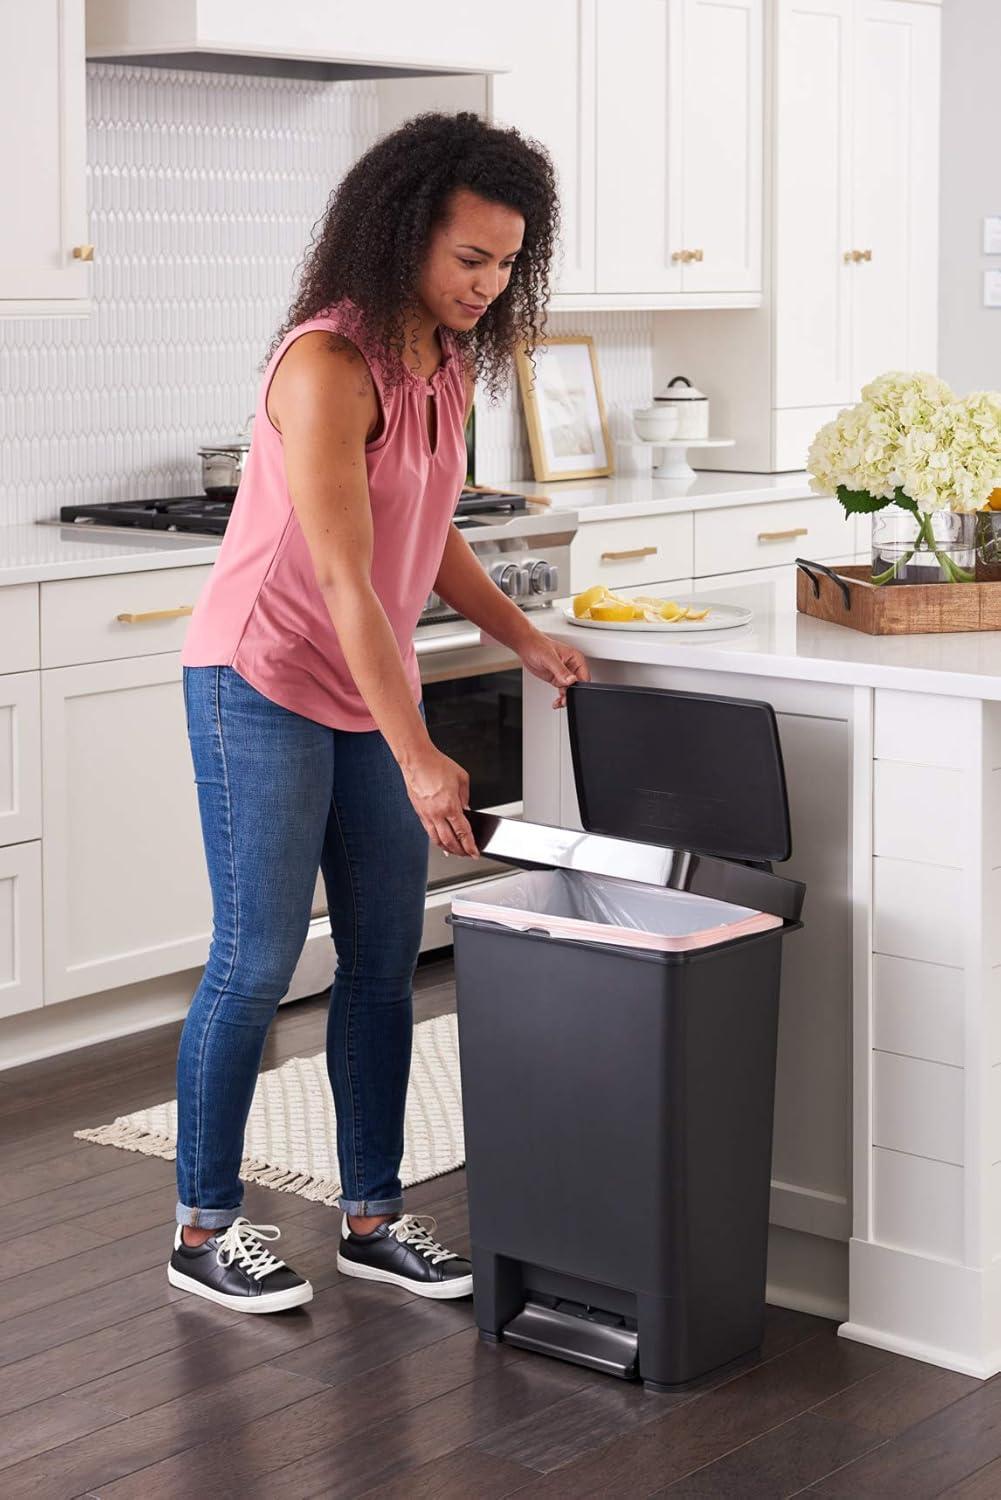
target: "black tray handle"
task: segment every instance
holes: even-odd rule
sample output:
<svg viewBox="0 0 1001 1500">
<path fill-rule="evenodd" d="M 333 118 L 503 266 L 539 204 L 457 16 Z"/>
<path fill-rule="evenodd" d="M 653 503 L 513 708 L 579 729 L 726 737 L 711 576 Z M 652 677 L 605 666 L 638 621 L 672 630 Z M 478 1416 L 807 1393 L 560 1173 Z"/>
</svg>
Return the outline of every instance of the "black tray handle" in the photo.
<svg viewBox="0 0 1001 1500">
<path fill-rule="evenodd" d="M 841 591 L 846 611 L 851 612 L 852 604 L 850 591 L 845 580 L 830 568 L 821 563 L 797 558 L 794 564 L 807 575 L 813 587 L 814 598 L 819 598 L 820 588 L 819 580 L 816 576 L 815 570 L 830 579 Z"/>
</svg>

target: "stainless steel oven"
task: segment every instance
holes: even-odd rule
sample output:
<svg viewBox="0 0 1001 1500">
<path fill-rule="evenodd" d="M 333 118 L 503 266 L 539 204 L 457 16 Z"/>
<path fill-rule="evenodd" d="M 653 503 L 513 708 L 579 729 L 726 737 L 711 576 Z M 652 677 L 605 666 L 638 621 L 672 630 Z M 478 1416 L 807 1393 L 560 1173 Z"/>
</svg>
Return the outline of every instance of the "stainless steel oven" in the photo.
<svg viewBox="0 0 1001 1500">
<path fill-rule="evenodd" d="M 522 812 L 522 668 L 517 656 L 431 596 L 415 635 L 428 728 L 435 745 L 470 774 L 470 806 L 516 817 Z M 497 515 L 478 515 L 465 534 L 482 565 L 504 591 L 525 610 L 545 610 L 569 588 L 569 551 L 577 521 L 575 512 L 551 512 L 540 507 L 505 518 Z M 494 861 L 450 858 L 432 845 L 429 870 L 429 890 L 482 878 L 503 868 Z"/>
</svg>

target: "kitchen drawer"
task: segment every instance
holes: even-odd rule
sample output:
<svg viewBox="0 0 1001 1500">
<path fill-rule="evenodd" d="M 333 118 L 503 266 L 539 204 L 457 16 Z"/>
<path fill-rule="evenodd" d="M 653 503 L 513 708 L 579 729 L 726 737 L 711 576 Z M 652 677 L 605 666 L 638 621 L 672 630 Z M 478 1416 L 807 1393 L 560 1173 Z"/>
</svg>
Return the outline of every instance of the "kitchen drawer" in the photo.
<svg viewBox="0 0 1001 1500">
<path fill-rule="evenodd" d="M 693 516 L 689 513 L 616 519 L 581 524 L 571 548 L 571 590 L 575 593 L 599 583 L 614 587 L 686 577 L 692 573 Z"/>
<path fill-rule="evenodd" d="M 41 838 L 40 673 L 33 671 L 0 677 L 0 847 Z"/>
<path fill-rule="evenodd" d="M 699 577 L 774 567 L 794 560 L 798 556 L 820 560 L 849 555 L 854 549 L 854 532 L 839 503 L 834 498 L 817 496 L 765 504 L 715 509 L 694 514 L 694 574 Z"/>
<path fill-rule="evenodd" d="M 180 651 L 187 631 L 190 613 L 212 569 L 211 564 L 42 583 L 41 590 L 41 666 L 49 668 Z"/>
<path fill-rule="evenodd" d="M 30 671 L 39 667 L 38 584 L 30 583 L 0 587 L 0 674 Z"/>
</svg>

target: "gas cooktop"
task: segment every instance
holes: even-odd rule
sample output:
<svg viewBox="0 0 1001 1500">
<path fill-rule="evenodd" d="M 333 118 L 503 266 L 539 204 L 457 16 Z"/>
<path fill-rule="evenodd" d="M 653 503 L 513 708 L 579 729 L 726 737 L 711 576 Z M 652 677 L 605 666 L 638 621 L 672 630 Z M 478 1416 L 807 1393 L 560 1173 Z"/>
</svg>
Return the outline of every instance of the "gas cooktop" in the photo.
<svg viewBox="0 0 1001 1500">
<path fill-rule="evenodd" d="M 180 532 L 220 536 L 224 533 L 232 511 L 235 497 L 218 498 L 203 494 L 198 496 L 61 506 L 58 524 Z M 458 525 L 485 525 L 492 519 L 527 509 L 524 495 L 506 492 L 463 488 L 455 512 Z"/>
</svg>

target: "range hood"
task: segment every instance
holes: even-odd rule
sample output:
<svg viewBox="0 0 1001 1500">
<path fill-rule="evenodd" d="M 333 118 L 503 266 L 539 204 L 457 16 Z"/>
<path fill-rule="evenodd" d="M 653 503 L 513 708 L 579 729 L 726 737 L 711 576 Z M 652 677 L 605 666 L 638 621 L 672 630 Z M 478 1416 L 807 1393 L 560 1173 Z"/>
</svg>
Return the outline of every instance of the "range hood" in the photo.
<svg viewBox="0 0 1001 1500">
<path fill-rule="evenodd" d="M 504 29 L 484 26 L 481 12 L 464 0 L 435 0 L 434 7 L 418 7 L 410 0 L 380 0 L 375 4 L 360 4 L 355 0 L 176 0 L 86 0 L 86 47 L 88 59 L 138 66 L 328 80 L 482 74 L 506 71 L 509 65 L 487 54 L 490 34 Z"/>
</svg>

